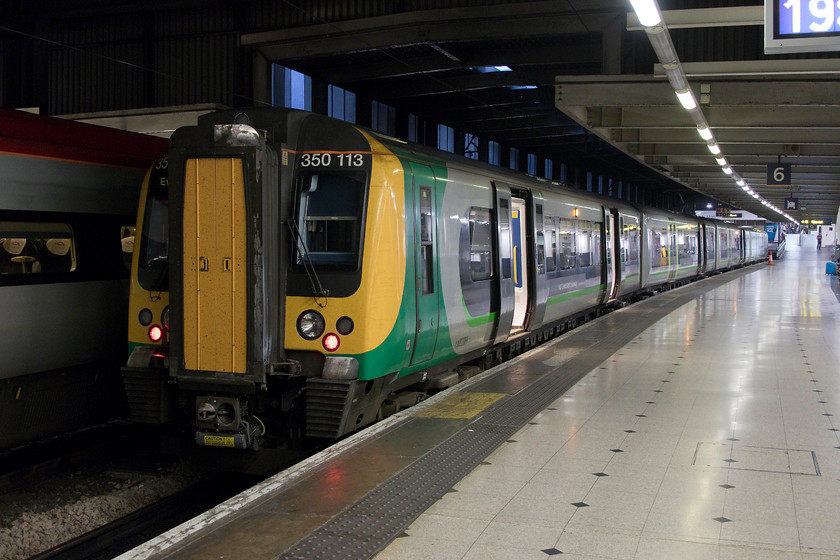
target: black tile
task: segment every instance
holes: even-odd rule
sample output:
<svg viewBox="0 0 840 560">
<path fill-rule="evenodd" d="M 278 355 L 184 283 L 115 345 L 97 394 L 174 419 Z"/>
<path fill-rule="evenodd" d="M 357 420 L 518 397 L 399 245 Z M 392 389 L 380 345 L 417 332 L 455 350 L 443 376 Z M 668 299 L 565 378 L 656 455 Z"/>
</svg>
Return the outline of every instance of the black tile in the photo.
<svg viewBox="0 0 840 560">
<path fill-rule="evenodd" d="M 609 476 L 609 475 L 603 472 L 597 472 L 592 474 L 598 477 L 604 477 Z"/>
<path fill-rule="evenodd" d="M 739 461 L 732 459 L 731 459 L 725 459 L 724 462 L 731 463 L 735 463 Z"/>
<path fill-rule="evenodd" d="M 579 508 L 585 507 L 589 507 L 589 505 L 583 502 L 577 502 L 570 505 L 572 505 Z"/>
<path fill-rule="evenodd" d="M 637 433 L 636 431 L 631 429 L 632 430 L 625 430 L 625 433 Z"/>
<path fill-rule="evenodd" d="M 728 484 L 724 484 L 722 485 L 718 485 L 722 488 L 726 489 L 730 489 L 735 488 L 735 486 Z"/>
<path fill-rule="evenodd" d="M 642 414 L 637 414 L 636 417 L 644 418 L 647 417 L 646 415 Z"/>
<path fill-rule="evenodd" d="M 653 392 L 657 393 L 661 393 L 664 391 L 662 390 L 655 390 Z"/>
<path fill-rule="evenodd" d="M 653 401 L 646 401 L 646 404 L 657 404 Z"/>
<path fill-rule="evenodd" d="M 509 439 L 510 440 L 506 440 L 506 442 L 510 443 L 514 443 L 518 442 L 517 440 Z"/>
<path fill-rule="evenodd" d="M 713 519 L 713 520 L 717 521 L 721 523 L 731 522 L 733 520 L 723 517 L 718 517 Z"/>
<path fill-rule="evenodd" d="M 737 438 L 729 438 L 726 440 L 731 441 L 741 441 Z"/>
<path fill-rule="evenodd" d="M 563 554 L 563 552 L 555 548 L 551 548 L 547 549 L 543 549 L 542 552 L 543 552 L 550 556 Z"/>
<path fill-rule="evenodd" d="M 611 452 L 618 453 L 625 452 L 621 449 L 616 448 L 614 449 L 610 449 Z"/>
</svg>

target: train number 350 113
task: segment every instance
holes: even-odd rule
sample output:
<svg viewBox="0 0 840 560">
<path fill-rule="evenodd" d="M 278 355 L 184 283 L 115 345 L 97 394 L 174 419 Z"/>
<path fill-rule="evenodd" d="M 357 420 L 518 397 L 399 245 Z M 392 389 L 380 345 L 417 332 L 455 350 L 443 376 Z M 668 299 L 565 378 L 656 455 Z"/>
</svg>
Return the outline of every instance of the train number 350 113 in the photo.
<svg viewBox="0 0 840 560">
<path fill-rule="evenodd" d="M 336 154 L 326 153 L 301 153 L 300 165 L 303 167 L 325 167 L 333 165 L 355 167 L 362 167 L 364 164 L 364 154 L 358 153 L 340 153 Z"/>
</svg>

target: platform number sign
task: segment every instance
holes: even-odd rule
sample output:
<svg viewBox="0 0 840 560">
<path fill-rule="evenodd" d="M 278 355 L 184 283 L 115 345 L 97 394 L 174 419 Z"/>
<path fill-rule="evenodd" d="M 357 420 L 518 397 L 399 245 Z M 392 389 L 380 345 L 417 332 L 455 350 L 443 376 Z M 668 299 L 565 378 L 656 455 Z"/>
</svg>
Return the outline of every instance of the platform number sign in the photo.
<svg viewBox="0 0 840 560">
<path fill-rule="evenodd" d="M 835 0 L 780 0 L 779 35 L 798 35 L 804 33 L 823 33 L 840 31 L 840 24 L 837 17 L 840 12 L 840 3 Z"/>
<path fill-rule="evenodd" d="M 791 164 L 776 163 L 767 165 L 767 180 L 766 182 L 767 186 L 791 186 Z"/>
<path fill-rule="evenodd" d="M 785 202 L 784 209 L 786 211 L 798 210 L 798 198 L 785 198 Z"/>
<path fill-rule="evenodd" d="M 765 52 L 811 52 L 840 50 L 840 0 L 765 0 Z"/>
</svg>

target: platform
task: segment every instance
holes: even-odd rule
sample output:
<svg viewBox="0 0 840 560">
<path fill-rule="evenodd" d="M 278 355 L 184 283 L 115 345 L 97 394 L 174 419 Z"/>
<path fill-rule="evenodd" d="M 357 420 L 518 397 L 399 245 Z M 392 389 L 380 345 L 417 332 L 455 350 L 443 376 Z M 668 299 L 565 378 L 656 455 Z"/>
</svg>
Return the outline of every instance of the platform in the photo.
<svg viewBox="0 0 840 560">
<path fill-rule="evenodd" d="M 342 442 L 174 530 L 124 555 L 119 559 L 225 559 L 330 558 L 393 560 L 428 559 L 543 559 L 559 555 L 567 559 L 716 559 L 820 558 L 840 556 L 840 406 L 838 302 L 824 273 L 827 252 L 791 246 L 783 260 L 709 278 L 613 312 Z"/>
</svg>

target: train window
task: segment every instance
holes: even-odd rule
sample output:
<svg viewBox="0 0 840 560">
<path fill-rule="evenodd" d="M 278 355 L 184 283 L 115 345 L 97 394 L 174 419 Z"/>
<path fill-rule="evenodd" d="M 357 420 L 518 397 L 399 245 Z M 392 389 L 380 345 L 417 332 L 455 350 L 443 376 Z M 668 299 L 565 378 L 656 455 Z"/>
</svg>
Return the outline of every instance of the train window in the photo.
<svg viewBox="0 0 840 560">
<path fill-rule="evenodd" d="M 123 226 L 121 229 L 120 239 L 121 237 L 121 250 L 123 258 L 123 262 L 124 266 L 127 270 L 131 270 L 131 261 L 134 248 L 135 234 L 135 226 Z"/>
<path fill-rule="evenodd" d="M 501 255 L 501 274 L 503 279 L 510 279 L 512 275 L 511 260 L 511 254 L 512 250 L 511 246 L 510 203 L 508 199 L 504 198 L 499 198 L 499 247 Z"/>
<path fill-rule="evenodd" d="M 0 222 L 0 275 L 22 275 L 27 274 L 71 272 L 76 269 L 76 246 L 71 225 L 61 223 L 13 222 Z"/>
<path fill-rule="evenodd" d="M 546 262 L 546 269 L 550 272 L 556 271 L 557 267 L 557 225 L 556 218 L 546 214 L 545 220 L 546 226 L 546 233 L 548 238 L 548 242 Z"/>
<path fill-rule="evenodd" d="M 578 223 L 577 246 L 577 259 L 579 267 L 587 267 L 592 265 L 592 251 L 591 240 L 593 229 L 593 222 L 586 220 L 580 220 Z"/>
<path fill-rule="evenodd" d="M 471 207 L 469 211 L 470 263 L 471 277 L 473 281 L 489 280 L 493 277 L 492 225 L 491 210 L 487 208 Z"/>
<path fill-rule="evenodd" d="M 168 291 L 168 190 L 164 185 L 150 185 L 145 205 L 141 239 L 138 269 L 138 282 L 146 291 Z"/>
<path fill-rule="evenodd" d="M 434 227 L 432 211 L 431 188 L 424 186 L 420 186 L 420 193 L 421 248 L 422 288 L 424 294 L 429 294 L 434 293 L 433 254 L 433 235 Z"/>
<path fill-rule="evenodd" d="M 311 175 L 303 181 L 303 187 L 299 195 L 299 231 L 309 258 L 314 265 L 335 265 L 343 267 L 357 267 L 360 249 L 364 187 L 365 183 L 361 174 L 325 174 Z M 304 258 L 298 247 L 297 263 L 302 264 Z"/>
<path fill-rule="evenodd" d="M 575 233 L 576 228 L 574 220 L 566 219 L 560 219 L 558 235 L 560 253 L 558 255 L 558 266 L 561 270 L 572 269 L 576 268 L 576 259 L 577 253 Z"/>
<path fill-rule="evenodd" d="M 537 241 L 537 251 L 536 260 L 538 274 L 545 274 L 546 268 L 545 240 L 543 214 L 543 206 L 540 204 L 536 205 Z"/>
</svg>

